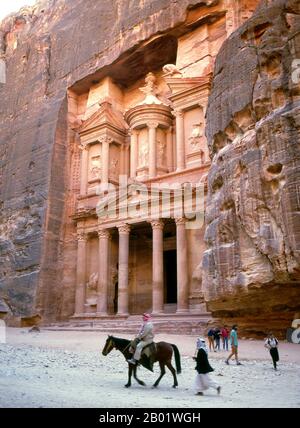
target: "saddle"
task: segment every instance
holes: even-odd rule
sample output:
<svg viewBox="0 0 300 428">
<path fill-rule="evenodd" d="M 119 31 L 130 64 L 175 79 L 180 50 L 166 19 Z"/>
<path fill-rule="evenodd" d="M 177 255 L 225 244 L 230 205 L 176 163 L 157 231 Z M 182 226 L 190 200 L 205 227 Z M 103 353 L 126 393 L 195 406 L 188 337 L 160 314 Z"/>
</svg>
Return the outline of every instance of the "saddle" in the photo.
<svg viewBox="0 0 300 428">
<path fill-rule="evenodd" d="M 141 358 L 140 362 L 147 368 L 151 371 L 153 372 L 153 365 L 155 361 L 157 347 L 155 342 L 152 342 L 144 347 L 141 354 Z M 139 341 L 139 339 L 133 339 L 130 345 L 129 351 L 134 354 L 137 345 Z"/>
</svg>

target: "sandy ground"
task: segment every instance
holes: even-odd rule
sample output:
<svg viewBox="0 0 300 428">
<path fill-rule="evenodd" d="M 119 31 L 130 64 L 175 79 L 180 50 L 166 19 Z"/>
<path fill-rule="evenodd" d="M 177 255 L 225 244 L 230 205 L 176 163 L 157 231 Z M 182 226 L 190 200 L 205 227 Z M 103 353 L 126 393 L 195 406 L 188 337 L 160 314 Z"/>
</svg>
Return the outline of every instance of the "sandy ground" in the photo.
<svg viewBox="0 0 300 428">
<path fill-rule="evenodd" d="M 151 388 L 159 374 L 158 364 L 153 373 L 139 367 L 138 377 L 146 382 L 146 387 L 140 386 L 133 380 L 132 386 L 129 390 L 123 387 L 127 380 L 127 365 L 122 354 L 115 350 L 105 357 L 101 354 L 107 335 L 99 332 L 65 332 L 43 331 L 39 333 L 28 333 L 28 329 L 7 329 L 7 344 L 0 344 L 0 407 L 84 407 L 107 408 L 158 408 L 247 407 L 300 407 L 300 346 L 286 343 L 280 343 L 280 357 L 279 370 L 274 372 L 268 351 L 263 346 L 263 341 L 240 341 L 239 354 L 243 366 L 237 366 L 232 362 L 230 366 L 225 365 L 224 361 L 228 353 L 224 351 L 209 354 L 210 363 L 216 369 L 211 376 L 222 388 L 220 397 L 213 389 L 206 391 L 202 397 L 195 396 L 193 386 L 195 375 L 193 356 L 195 349 L 195 336 L 156 335 L 156 341 L 163 340 L 176 344 L 180 350 L 182 365 L 182 374 L 178 375 L 179 389 L 172 389 L 173 379 L 169 370 L 156 390 Z M 117 336 L 131 338 L 130 334 Z"/>
</svg>

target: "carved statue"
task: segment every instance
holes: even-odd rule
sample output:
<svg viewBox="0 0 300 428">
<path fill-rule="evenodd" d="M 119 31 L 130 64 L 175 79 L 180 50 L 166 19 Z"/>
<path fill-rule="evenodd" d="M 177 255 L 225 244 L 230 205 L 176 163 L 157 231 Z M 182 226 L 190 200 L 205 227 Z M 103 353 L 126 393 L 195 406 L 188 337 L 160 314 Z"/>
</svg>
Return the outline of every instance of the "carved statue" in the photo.
<svg viewBox="0 0 300 428">
<path fill-rule="evenodd" d="M 152 72 L 148 73 L 145 79 L 146 85 L 138 89 L 147 95 L 141 104 L 162 104 L 162 102 L 157 98 L 158 90 L 156 84 L 155 86 L 156 79 L 155 75 Z"/>
<path fill-rule="evenodd" d="M 98 278 L 98 274 L 99 273 L 95 272 L 90 275 L 89 280 L 87 283 L 87 287 L 89 290 L 93 290 L 93 291 L 97 290 Z"/>
<path fill-rule="evenodd" d="M 177 65 L 172 64 L 168 64 L 163 67 L 163 71 L 165 74 L 165 76 L 173 76 L 182 77 L 183 74 L 182 73 L 176 66 Z"/>
</svg>

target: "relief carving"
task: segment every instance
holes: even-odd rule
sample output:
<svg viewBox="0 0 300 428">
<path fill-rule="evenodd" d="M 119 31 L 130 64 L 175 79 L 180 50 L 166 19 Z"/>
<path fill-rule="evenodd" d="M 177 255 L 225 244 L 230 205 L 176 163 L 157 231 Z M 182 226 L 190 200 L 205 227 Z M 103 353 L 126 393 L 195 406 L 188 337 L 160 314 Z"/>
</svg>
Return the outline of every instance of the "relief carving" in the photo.
<svg viewBox="0 0 300 428">
<path fill-rule="evenodd" d="M 160 166 L 164 165 L 165 155 L 166 144 L 164 142 L 158 141 L 157 142 L 157 161 Z"/>
<path fill-rule="evenodd" d="M 201 142 L 201 138 L 203 137 L 203 128 L 202 123 L 198 123 L 200 124 L 194 124 L 193 127 L 192 132 L 189 138 L 190 145 L 193 151 L 198 150 Z"/>
<path fill-rule="evenodd" d="M 140 148 L 139 159 L 139 164 L 142 168 L 143 167 L 148 165 L 149 153 L 148 143 L 146 142 L 142 144 Z"/>
<path fill-rule="evenodd" d="M 102 162 L 100 154 L 96 156 L 94 156 L 91 158 L 90 175 L 92 179 L 99 179 L 101 175 Z"/>
<path fill-rule="evenodd" d="M 98 274 L 99 273 L 95 272 L 91 274 L 87 283 L 87 289 L 92 291 L 96 291 L 97 290 L 98 278 Z"/>
<path fill-rule="evenodd" d="M 116 177 L 118 177 L 119 173 L 119 160 L 116 158 L 112 158 L 110 162 L 110 172 L 111 176 Z"/>
</svg>

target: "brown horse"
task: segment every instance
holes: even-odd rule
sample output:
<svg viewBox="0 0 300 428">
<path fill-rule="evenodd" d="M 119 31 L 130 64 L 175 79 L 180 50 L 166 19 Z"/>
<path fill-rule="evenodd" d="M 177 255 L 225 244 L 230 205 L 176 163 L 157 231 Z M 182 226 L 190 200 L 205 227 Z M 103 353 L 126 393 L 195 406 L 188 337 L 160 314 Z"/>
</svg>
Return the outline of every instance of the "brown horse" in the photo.
<svg viewBox="0 0 300 428">
<path fill-rule="evenodd" d="M 179 375 L 181 371 L 180 354 L 176 345 L 165 342 L 158 342 L 156 345 L 156 350 L 152 360 L 155 362 L 159 362 L 161 372 L 159 377 L 154 384 L 153 387 L 157 387 L 160 381 L 166 372 L 165 367 L 166 365 L 172 373 L 174 381 L 173 388 L 177 388 L 178 384 L 176 376 L 176 369 Z M 109 335 L 104 346 L 102 353 L 105 356 L 109 354 L 113 349 L 116 349 L 122 353 L 127 361 L 132 356 L 132 352 L 130 352 L 130 347 L 131 341 L 126 339 L 118 338 Z M 140 385 L 145 385 L 144 382 L 137 378 L 136 369 L 137 371 L 137 366 L 128 363 L 128 381 L 125 387 L 130 387 L 132 374 L 136 380 Z M 151 365 L 148 357 L 144 354 L 142 354 L 139 364 L 143 365 L 147 369 L 152 371 Z M 174 352 L 176 368 L 175 370 L 171 363 L 173 352 Z"/>
</svg>

